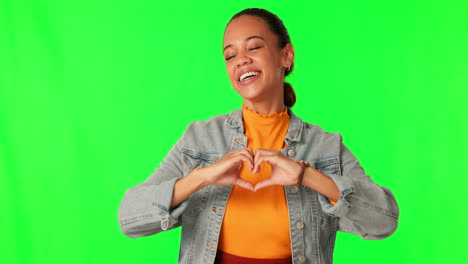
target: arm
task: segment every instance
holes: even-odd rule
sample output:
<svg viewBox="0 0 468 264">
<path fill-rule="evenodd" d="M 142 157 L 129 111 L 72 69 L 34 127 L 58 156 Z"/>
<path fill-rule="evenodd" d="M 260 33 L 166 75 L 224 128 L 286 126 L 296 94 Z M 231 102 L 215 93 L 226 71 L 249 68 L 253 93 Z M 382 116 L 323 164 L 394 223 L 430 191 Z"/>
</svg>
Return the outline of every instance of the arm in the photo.
<svg viewBox="0 0 468 264">
<path fill-rule="evenodd" d="M 188 204 L 187 198 L 204 187 L 210 185 L 227 185 L 234 184 L 253 191 L 253 185 L 249 182 L 239 177 L 239 169 L 242 162 L 247 162 L 252 168 L 253 162 L 250 149 L 244 149 L 230 152 L 214 163 L 204 168 L 196 168 L 189 172 L 184 172 L 183 167 L 183 154 L 181 149 L 183 138 L 181 138 L 170 151 L 158 169 L 144 182 L 128 190 L 119 208 L 119 214 L 120 226 L 123 233 L 132 238 L 151 235 L 180 226 L 180 217 L 187 208 Z"/>
<path fill-rule="evenodd" d="M 340 191 L 338 187 L 333 180 L 316 169 L 312 167 L 307 167 L 304 172 L 304 176 L 303 179 L 302 184 L 320 193 L 325 196 L 331 201 L 338 201 L 340 197 Z"/>
<path fill-rule="evenodd" d="M 173 147 L 160 165 L 148 179 L 138 185 L 127 190 L 118 210 L 118 215 L 121 231 L 126 235 L 132 238 L 151 235 L 180 226 L 180 216 L 184 211 L 188 204 L 188 200 L 183 200 L 190 195 L 186 192 L 183 196 L 176 195 L 174 198 L 178 205 L 173 207 L 173 194 L 174 188 L 179 179 L 183 179 L 186 173 L 182 169 L 183 164 L 181 148 L 183 136 Z M 184 180 L 179 186 L 186 182 L 190 182 L 190 180 Z"/>
<path fill-rule="evenodd" d="M 199 171 L 200 173 L 201 168 L 195 168 L 190 174 L 183 178 L 178 180 L 175 184 L 171 203 L 170 210 L 176 207 L 194 193 L 206 186 L 206 185 L 201 177 Z"/>
<path fill-rule="evenodd" d="M 339 230 L 356 234 L 365 239 L 382 239 L 392 234 L 396 229 L 398 221 L 399 211 L 395 198 L 389 189 L 375 184 L 365 172 L 354 155 L 350 151 L 342 142 L 342 136 L 338 133 L 340 144 L 340 155 L 342 175 L 334 174 L 325 172 L 320 174 L 328 176 L 335 184 L 338 187 L 340 195 L 335 205 L 332 206 L 326 196 L 319 192 L 319 200 L 324 212 L 333 216 L 339 217 Z M 335 199 L 332 195 L 328 197 Z"/>
</svg>

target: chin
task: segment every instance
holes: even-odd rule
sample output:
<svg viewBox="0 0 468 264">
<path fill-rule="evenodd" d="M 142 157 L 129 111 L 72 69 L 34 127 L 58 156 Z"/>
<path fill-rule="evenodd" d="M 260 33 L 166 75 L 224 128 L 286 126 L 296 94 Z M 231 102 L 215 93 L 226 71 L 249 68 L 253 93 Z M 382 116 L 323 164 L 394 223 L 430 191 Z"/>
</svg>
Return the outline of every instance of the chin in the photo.
<svg viewBox="0 0 468 264">
<path fill-rule="evenodd" d="M 256 85 L 250 85 L 248 86 L 241 86 L 236 88 L 237 93 L 243 98 L 246 99 L 251 100 L 256 98 L 260 96 L 264 90 L 263 88 L 255 86 Z"/>
</svg>

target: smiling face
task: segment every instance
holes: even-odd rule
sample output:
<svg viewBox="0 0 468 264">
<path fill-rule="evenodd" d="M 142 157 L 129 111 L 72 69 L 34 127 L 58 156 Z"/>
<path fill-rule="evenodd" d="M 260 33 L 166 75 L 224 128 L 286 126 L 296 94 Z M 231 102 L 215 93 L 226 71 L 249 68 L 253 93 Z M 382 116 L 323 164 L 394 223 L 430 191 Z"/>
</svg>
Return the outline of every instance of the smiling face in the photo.
<svg viewBox="0 0 468 264">
<path fill-rule="evenodd" d="M 225 31 L 223 43 L 223 53 L 229 78 L 233 87 L 242 97 L 246 106 L 252 108 L 252 105 L 260 102 L 274 104 L 283 103 L 283 91 L 284 69 L 291 65 L 293 57 L 293 53 L 291 45 L 287 44 L 284 48 L 280 48 L 278 38 L 270 29 L 267 23 L 260 17 L 248 15 L 243 15 L 232 20 L 227 27 Z"/>
</svg>

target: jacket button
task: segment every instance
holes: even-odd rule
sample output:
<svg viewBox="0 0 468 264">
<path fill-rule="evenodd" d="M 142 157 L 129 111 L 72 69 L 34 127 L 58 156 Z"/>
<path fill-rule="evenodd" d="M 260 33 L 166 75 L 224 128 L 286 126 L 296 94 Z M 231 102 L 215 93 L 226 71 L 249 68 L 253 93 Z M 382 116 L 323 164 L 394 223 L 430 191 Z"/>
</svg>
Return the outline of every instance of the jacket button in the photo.
<svg viewBox="0 0 468 264">
<path fill-rule="evenodd" d="M 298 261 L 302 263 L 305 262 L 305 256 L 299 256 L 298 259 Z"/>
<path fill-rule="evenodd" d="M 168 220 L 162 220 L 161 225 L 162 230 L 167 230 L 168 226 Z"/>
<path fill-rule="evenodd" d="M 304 223 L 302 221 L 298 221 L 300 222 L 297 222 L 296 227 L 299 229 L 303 229 L 304 227 Z"/>
<path fill-rule="evenodd" d="M 290 189 L 291 192 L 293 193 L 297 193 L 298 189 L 298 187 L 296 186 L 292 186 Z"/>
<path fill-rule="evenodd" d="M 215 245 L 211 243 L 206 243 L 206 246 L 213 248 L 215 248 Z"/>
<path fill-rule="evenodd" d="M 212 210 L 217 213 L 220 214 L 222 214 L 222 210 L 218 208 L 214 207 L 213 206 Z"/>
<path fill-rule="evenodd" d="M 287 152 L 287 155 L 291 157 L 295 156 L 295 151 L 293 149 L 289 149 Z"/>
</svg>

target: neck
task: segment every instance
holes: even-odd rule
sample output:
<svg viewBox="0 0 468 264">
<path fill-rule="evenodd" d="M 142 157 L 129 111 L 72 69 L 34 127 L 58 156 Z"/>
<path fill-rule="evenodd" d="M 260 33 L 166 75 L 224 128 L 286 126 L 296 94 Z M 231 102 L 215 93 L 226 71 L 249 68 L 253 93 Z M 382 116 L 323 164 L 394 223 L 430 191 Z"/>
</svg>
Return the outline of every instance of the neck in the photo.
<svg viewBox="0 0 468 264">
<path fill-rule="evenodd" d="M 260 114 L 265 115 L 269 115 L 273 113 L 281 113 L 285 108 L 284 102 L 277 102 L 279 101 L 273 102 L 253 102 L 248 100 L 244 100 L 243 103 L 246 107 L 259 113 Z"/>
</svg>

